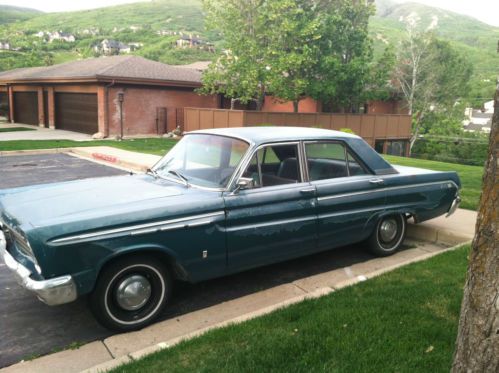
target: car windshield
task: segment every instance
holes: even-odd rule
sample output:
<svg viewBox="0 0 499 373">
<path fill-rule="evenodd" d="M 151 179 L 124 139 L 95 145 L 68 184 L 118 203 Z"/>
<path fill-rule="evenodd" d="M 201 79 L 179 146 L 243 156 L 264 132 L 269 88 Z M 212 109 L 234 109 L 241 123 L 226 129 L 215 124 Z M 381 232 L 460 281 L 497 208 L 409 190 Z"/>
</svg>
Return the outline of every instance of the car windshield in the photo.
<svg viewBox="0 0 499 373">
<path fill-rule="evenodd" d="M 175 179 L 183 183 L 188 186 L 193 185 L 212 188 L 225 188 L 235 170 L 242 158 L 249 148 L 249 144 L 241 140 L 233 138 L 208 134 L 191 134 L 183 137 L 161 160 L 152 170 L 153 174 L 163 178 Z"/>
</svg>

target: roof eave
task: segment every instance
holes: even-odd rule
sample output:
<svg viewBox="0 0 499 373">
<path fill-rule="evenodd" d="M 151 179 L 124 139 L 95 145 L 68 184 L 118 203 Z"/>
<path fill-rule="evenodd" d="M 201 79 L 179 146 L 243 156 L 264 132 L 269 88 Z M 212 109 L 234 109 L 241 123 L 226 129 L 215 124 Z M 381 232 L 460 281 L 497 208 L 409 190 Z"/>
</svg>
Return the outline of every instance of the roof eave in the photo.
<svg viewBox="0 0 499 373">
<path fill-rule="evenodd" d="M 96 76 L 98 82 L 102 82 L 109 83 L 111 82 L 124 84 L 145 85 L 165 86 L 176 87 L 182 87 L 197 88 L 202 86 L 202 82 L 187 81 L 171 80 L 149 79 L 141 78 L 119 77 L 107 76 L 101 75 Z"/>
</svg>

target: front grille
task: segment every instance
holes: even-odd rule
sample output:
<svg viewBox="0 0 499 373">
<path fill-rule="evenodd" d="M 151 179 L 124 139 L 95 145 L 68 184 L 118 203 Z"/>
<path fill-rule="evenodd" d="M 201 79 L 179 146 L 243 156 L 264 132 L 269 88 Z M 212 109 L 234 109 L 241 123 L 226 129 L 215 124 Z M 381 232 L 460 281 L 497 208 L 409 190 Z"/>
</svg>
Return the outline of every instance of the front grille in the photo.
<svg viewBox="0 0 499 373">
<path fill-rule="evenodd" d="M 22 238 L 20 234 L 16 232 L 12 229 L 4 226 L 3 230 L 6 238 L 7 246 L 7 250 L 12 250 L 12 245 L 23 255 L 31 259 L 35 259 L 32 250 L 27 242 Z"/>
</svg>

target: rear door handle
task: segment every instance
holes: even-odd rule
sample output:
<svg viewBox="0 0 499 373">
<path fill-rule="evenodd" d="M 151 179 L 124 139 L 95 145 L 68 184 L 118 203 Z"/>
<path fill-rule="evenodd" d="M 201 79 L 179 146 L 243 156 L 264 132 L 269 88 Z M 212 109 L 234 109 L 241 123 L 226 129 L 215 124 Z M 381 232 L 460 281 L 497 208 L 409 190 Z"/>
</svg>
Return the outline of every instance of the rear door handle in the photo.
<svg viewBox="0 0 499 373">
<path fill-rule="evenodd" d="M 371 184 L 382 185 L 384 184 L 384 180 L 380 178 L 373 178 L 375 179 L 370 179 L 369 181 Z"/>
<path fill-rule="evenodd" d="M 306 195 L 310 195 L 315 194 L 316 190 L 315 188 L 307 188 L 305 189 L 301 189 L 300 192 L 301 194 Z"/>
</svg>

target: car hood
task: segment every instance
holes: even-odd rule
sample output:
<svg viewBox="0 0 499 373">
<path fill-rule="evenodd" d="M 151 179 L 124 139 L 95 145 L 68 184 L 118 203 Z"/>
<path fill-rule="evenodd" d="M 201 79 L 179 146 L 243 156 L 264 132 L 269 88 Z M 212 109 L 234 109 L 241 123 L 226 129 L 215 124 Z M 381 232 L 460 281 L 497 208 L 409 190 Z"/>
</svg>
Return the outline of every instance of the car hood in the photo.
<svg viewBox="0 0 499 373">
<path fill-rule="evenodd" d="M 186 193 L 191 193 L 185 186 L 155 178 L 149 175 L 125 175 L 81 180 L 11 189 L 0 191 L 0 213 L 4 221 L 13 225 L 37 227 L 74 222 L 101 219 L 112 216 L 121 215 L 123 220 L 125 216 L 140 215 L 140 211 L 153 207 L 164 206 L 174 197 L 182 198 Z M 110 220 L 108 224 L 114 224 Z"/>
</svg>

